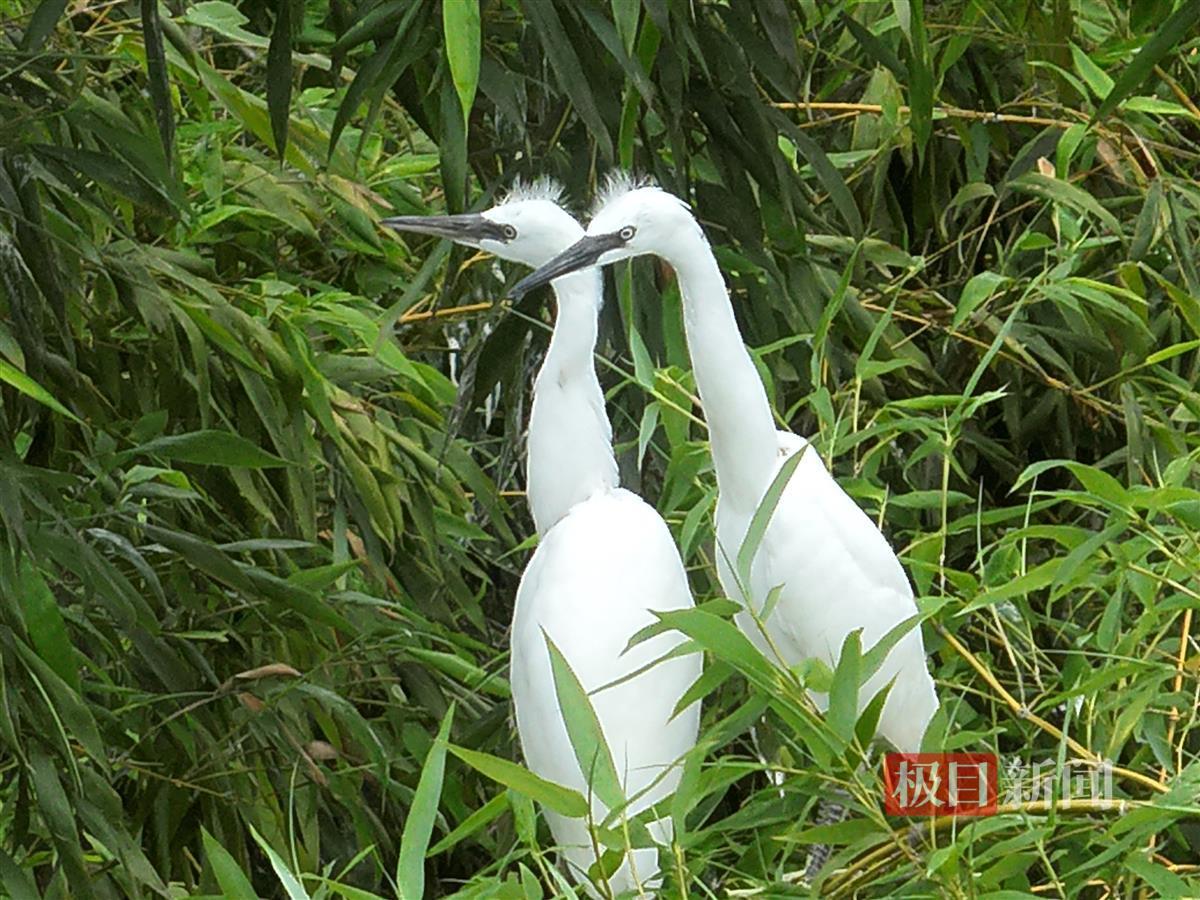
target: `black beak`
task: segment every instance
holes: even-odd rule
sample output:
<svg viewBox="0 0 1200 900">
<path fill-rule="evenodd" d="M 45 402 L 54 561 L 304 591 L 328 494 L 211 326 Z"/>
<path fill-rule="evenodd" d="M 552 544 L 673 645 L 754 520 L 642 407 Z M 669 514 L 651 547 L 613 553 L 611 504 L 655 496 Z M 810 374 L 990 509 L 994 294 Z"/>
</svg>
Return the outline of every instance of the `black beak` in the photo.
<svg viewBox="0 0 1200 900">
<path fill-rule="evenodd" d="M 485 218 L 480 213 L 440 216 L 398 216 L 381 220 L 382 225 L 398 231 L 424 234 L 448 239 L 460 244 L 477 247 L 483 239 L 488 238 L 501 242 L 506 241 L 502 226 Z"/>
<path fill-rule="evenodd" d="M 530 291 L 563 276 L 582 269 L 594 266 L 602 255 L 608 251 L 622 247 L 625 242 L 620 237 L 618 231 L 609 234 L 585 236 L 548 262 L 520 281 L 511 289 L 510 294 L 518 299 Z"/>
</svg>

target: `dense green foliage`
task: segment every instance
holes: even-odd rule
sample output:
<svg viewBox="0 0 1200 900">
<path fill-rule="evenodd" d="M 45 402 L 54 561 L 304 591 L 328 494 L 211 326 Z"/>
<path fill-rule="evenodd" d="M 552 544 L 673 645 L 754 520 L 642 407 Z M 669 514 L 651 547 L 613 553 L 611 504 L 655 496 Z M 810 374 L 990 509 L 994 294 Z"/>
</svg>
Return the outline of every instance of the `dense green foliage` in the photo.
<svg viewBox="0 0 1200 900">
<path fill-rule="evenodd" d="M 673 808 L 680 846 L 668 873 L 670 896 L 798 896 L 807 845 L 818 838 L 836 846 L 819 890 L 834 895 L 1062 896 L 1200 893 L 1200 734 L 1197 730 L 1200 400 L 1200 4 L 1196 0 L 829 3 L 783 0 L 403 0 L 74 4 L 5 0 L 0 60 L 0 709 L 0 894 L 15 898 L 179 895 L 536 897 L 561 891 L 531 799 L 546 796 L 518 767 L 507 703 L 505 630 L 532 526 L 519 495 L 528 383 L 548 334 L 543 291 L 506 310 L 500 269 L 441 243 L 381 233 L 381 215 L 481 207 L 518 176 L 554 174 L 583 205 L 606 170 L 632 166 L 692 201 L 715 246 L 782 423 L 813 437 L 842 483 L 882 524 L 915 580 L 943 708 L 928 745 L 1087 770 L 1111 760 L 1115 803 L 1056 808 L 1050 787 L 985 819 L 915 824 L 886 818 L 852 718 L 858 666 L 833 673 L 841 699 L 827 722 L 811 712 L 798 681 L 779 677 L 733 639 L 711 561 L 712 474 L 670 273 L 647 262 L 618 266 L 600 357 L 626 480 L 658 505 L 679 536 L 704 611 L 676 622 L 709 652 L 703 739 Z M 815 797 L 838 784 L 852 795 L 848 822 L 812 830 Z M 763 715 L 761 748 L 790 767 L 782 797 L 764 776 L 748 730 Z"/>
</svg>

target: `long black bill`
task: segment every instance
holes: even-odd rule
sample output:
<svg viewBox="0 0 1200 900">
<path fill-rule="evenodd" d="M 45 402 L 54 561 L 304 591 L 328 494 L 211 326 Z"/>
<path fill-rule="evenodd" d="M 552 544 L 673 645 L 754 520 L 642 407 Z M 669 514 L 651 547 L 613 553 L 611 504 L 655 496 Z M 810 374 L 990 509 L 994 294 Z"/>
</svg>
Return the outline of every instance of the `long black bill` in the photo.
<svg viewBox="0 0 1200 900">
<path fill-rule="evenodd" d="M 440 216 L 398 216 L 381 220 L 381 224 L 396 231 L 424 234 L 448 239 L 458 243 L 477 247 L 483 239 L 488 238 L 499 241 L 506 240 L 501 226 L 476 213 Z"/>
<path fill-rule="evenodd" d="M 615 233 L 585 236 L 512 287 L 510 294 L 515 298 L 520 298 L 530 291 L 565 275 L 595 265 L 604 253 L 623 246 L 624 241 Z"/>
</svg>

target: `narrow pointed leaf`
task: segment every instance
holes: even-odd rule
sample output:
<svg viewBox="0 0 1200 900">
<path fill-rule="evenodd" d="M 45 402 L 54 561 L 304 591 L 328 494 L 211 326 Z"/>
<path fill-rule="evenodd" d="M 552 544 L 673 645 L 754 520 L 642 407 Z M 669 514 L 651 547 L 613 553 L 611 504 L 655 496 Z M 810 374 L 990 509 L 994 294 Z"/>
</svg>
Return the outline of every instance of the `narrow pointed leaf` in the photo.
<svg viewBox="0 0 1200 900">
<path fill-rule="evenodd" d="M 588 811 L 587 802 L 581 794 L 571 789 L 544 779 L 515 763 L 486 753 L 452 745 L 448 751 L 485 776 L 564 816 L 579 818 L 586 816 Z"/>
<path fill-rule="evenodd" d="M 147 83 L 155 111 L 155 116 L 168 169 L 172 166 L 174 156 L 175 130 L 174 115 L 161 24 L 158 11 L 158 0 L 141 0 L 141 15 L 147 66 Z"/>
<path fill-rule="evenodd" d="M 443 29 L 447 57 L 451 75 L 462 109 L 464 125 L 469 119 L 479 80 L 481 52 L 481 28 L 479 0 L 451 0 L 442 3 Z"/>
<path fill-rule="evenodd" d="M 624 804 L 624 797 L 620 778 L 601 726 L 588 696 L 568 662 L 548 635 L 544 635 L 550 659 L 557 699 L 574 752 L 584 778 L 602 802 L 611 810 Z"/>
<path fill-rule="evenodd" d="M 782 464 L 756 509 L 736 557 L 736 571 L 744 587 L 748 589 L 752 564 L 783 493 L 805 453 L 814 452 L 809 444 L 795 453 Z"/>
<path fill-rule="evenodd" d="M 292 37 L 291 10 L 292 0 L 279 0 L 267 55 L 267 103 L 276 154 L 281 161 L 285 158 L 289 136 L 289 122 L 292 88 Z"/>
<path fill-rule="evenodd" d="M 416 791 L 406 819 L 402 835 L 397 874 L 398 894 L 402 900 L 421 900 L 425 895 L 425 857 L 433 829 L 441 796 L 449 734 L 456 707 L 452 702 L 444 717 L 436 737 L 426 757 Z"/>
<path fill-rule="evenodd" d="M 262 469 L 283 467 L 289 465 L 287 461 L 266 451 L 239 435 L 224 431 L 206 430 L 158 438 L 122 454 L 121 458 L 127 460 L 139 456 L 155 456 L 181 462 L 208 465 Z"/>
<path fill-rule="evenodd" d="M 35 51 L 40 49 L 54 29 L 66 8 L 68 0 L 42 0 L 32 14 L 21 41 L 22 50 Z"/>
<path fill-rule="evenodd" d="M 857 718 L 857 706 L 862 665 L 861 646 L 861 629 L 856 629 L 848 635 L 843 643 L 829 694 L 827 721 L 831 729 L 844 743 L 852 739 Z"/>
<path fill-rule="evenodd" d="M 1182 40 L 1194 32 L 1200 20 L 1200 0 L 1188 0 L 1163 22 L 1130 63 L 1118 76 L 1111 89 L 1097 108 L 1092 121 L 1098 121 L 1106 117 L 1124 100 L 1136 91 L 1156 65 Z"/>
<path fill-rule="evenodd" d="M 30 377 L 4 360 L 0 359 L 0 380 L 8 384 L 27 396 L 76 422 L 81 422 L 78 418 L 43 387 Z"/>
<path fill-rule="evenodd" d="M 258 900 L 258 896 L 248 879 L 234 858 L 206 829 L 202 828 L 201 833 L 205 855 L 224 896 L 233 900 Z"/>
<path fill-rule="evenodd" d="M 266 855 L 289 900 L 312 900 L 297 877 L 278 853 L 262 836 L 253 826 L 249 826 L 252 837 Z"/>
</svg>

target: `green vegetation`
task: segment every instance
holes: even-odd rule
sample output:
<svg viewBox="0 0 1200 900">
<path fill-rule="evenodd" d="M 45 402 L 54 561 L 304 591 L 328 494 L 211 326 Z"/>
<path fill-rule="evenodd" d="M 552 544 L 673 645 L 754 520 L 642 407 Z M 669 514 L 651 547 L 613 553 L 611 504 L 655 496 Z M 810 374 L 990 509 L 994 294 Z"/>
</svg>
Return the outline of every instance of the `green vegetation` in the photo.
<svg viewBox="0 0 1200 900">
<path fill-rule="evenodd" d="M 712 475 L 670 274 L 647 261 L 619 267 L 603 324 L 602 366 L 626 480 L 657 504 L 676 531 L 704 610 L 673 622 L 708 650 L 703 741 L 674 804 L 679 850 L 667 863 L 669 897 L 805 895 L 796 878 L 814 839 L 835 845 L 820 891 L 824 896 L 1175 896 L 1200 894 L 1199 604 L 1200 456 L 1200 2 L 1193 0 L 889 3 L 680 0 L 405 0 L 70 4 L 4 0 L 0 51 L 0 895 L 12 897 L 536 897 L 561 892 L 532 799 L 569 808 L 578 800 L 520 770 L 506 702 L 506 626 L 532 526 L 519 494 L 529 379 L 548 335 L 544 291 L 506 310 L 500 269 L 457 248 L 380 232 L 380 216 L 479 207 L 517 176 L 556 175 L 583 205 L 607 169 L 632 166 L 692 200 L 716 248 L 782 422 L 814 438 L 843 484 L 883 525 L 914 579 L 944 708 L 928 744 L 1083 770 L 1109 759 L 1117 804 L 1056 805 L 1057 788 L 982 819 L 918 823 L 883 816 L 877 766 L 859 769 L 870 721 L 852 722 L 856 664 L 834 674 L 842 700 L 828 721 L 733 637 L 711 560 Z M 816 797 L 839 785 L 851 795 L 847 822 L 813 829 Z M 760 748 L 789 769 L 782 797 L 764 774 L 748 731 L 756 722 Z"/>
</svg>

